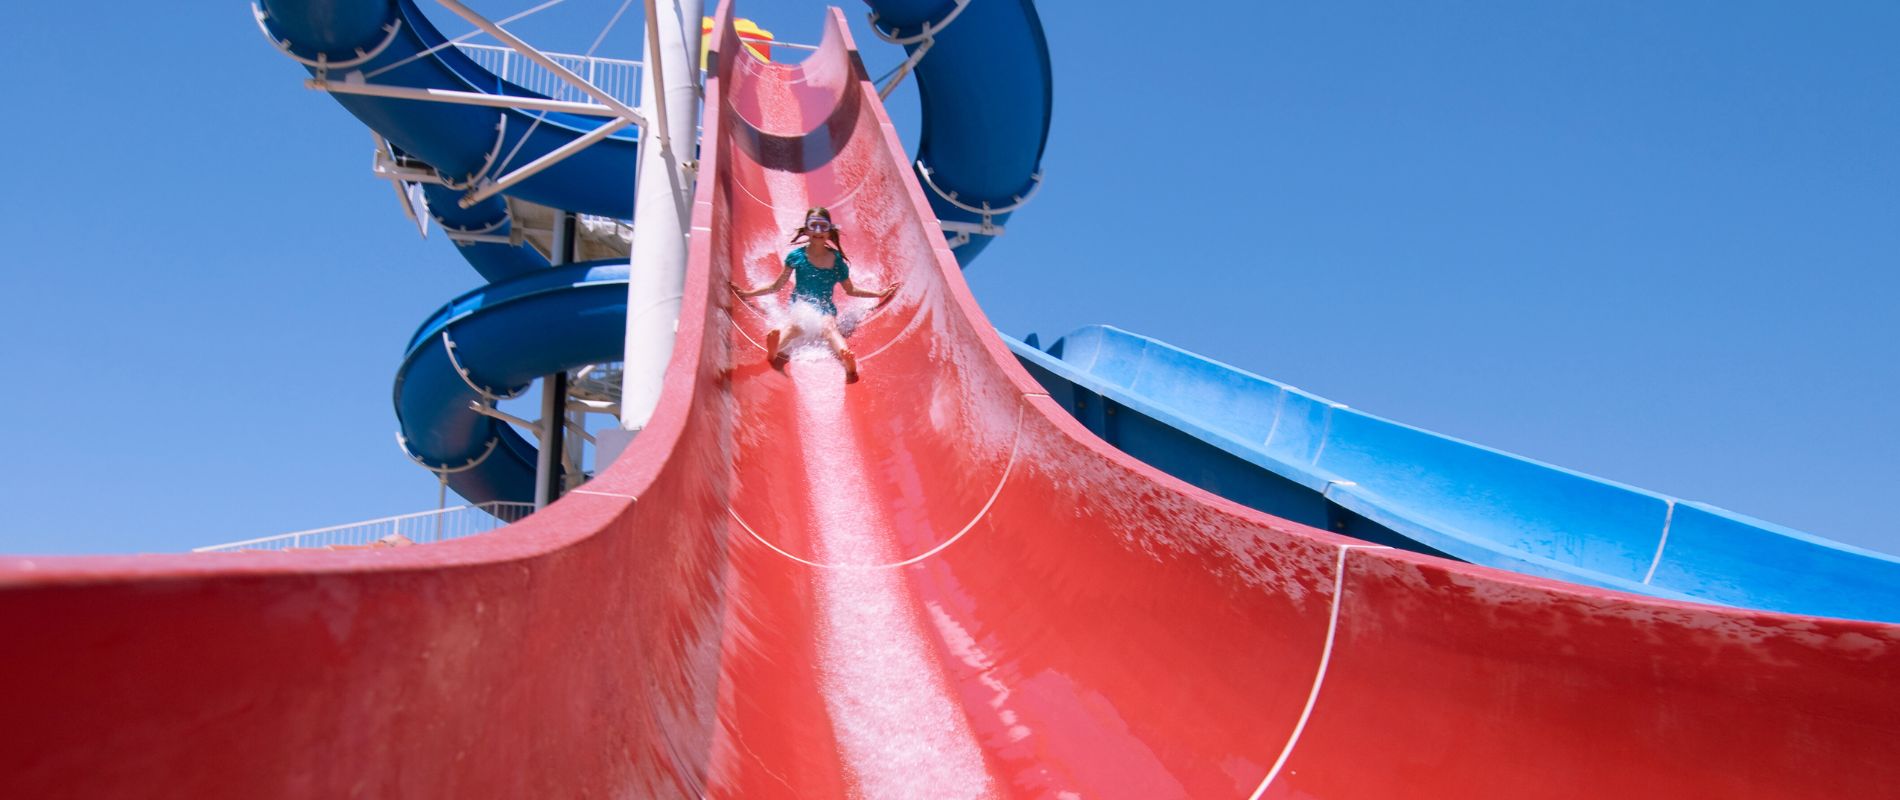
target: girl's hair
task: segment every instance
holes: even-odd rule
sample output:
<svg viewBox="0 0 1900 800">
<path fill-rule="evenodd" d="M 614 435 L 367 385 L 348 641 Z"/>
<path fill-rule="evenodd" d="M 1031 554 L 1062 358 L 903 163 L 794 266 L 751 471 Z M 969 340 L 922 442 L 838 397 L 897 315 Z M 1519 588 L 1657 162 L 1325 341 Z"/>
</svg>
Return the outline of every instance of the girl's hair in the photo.
<svg viewBox="0 0 1900 800">
<path fill-rule="evenodd" d="M 820 217 L 828 222 L 832 222 L 832 217 L 828 209 L 824 207 L 812 207 L 805 212 L 799 228 L 794 234 L 791 240 L 794 244 L 811 239 L 812 234 L 806 227 L 807 222 L 814 217 Z M 841 235 L 834 221 L 827 237 L 830 247 L 838 253 L 841 258 L 845 256 L 841 241 Z"/>
</svg>

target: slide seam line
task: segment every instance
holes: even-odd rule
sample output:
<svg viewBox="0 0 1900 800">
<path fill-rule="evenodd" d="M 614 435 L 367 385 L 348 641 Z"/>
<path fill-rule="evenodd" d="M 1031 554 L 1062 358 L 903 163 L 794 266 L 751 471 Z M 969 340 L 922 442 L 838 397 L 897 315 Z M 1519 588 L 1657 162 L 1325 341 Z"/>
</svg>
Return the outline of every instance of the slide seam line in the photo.
<svg viewBox="0 0 1900 800">
<path fill-rule="evenodd" d="M 637 497 L 633 495 L 628 494 L 585 489 L 572 489 L 565 494 L 583 494 L 619 498 L 637 501 Z"/>
<path fill-rule="evenodd" d="M 1018 458 L 1020 450 L 1023 408 L 1019 406 L 1017 420 L 1010 455 L 1004 471 L 991 495 L 966 525 L 954 535 L 923 553 L 904 560 L 885 564 L 857 565 L 837 565 L 820 563 L 791 554 L 759 534 L 743 520 L 731 506 L 727 507 L 728 515 L 756 540 L 784 557 L 807 566 L 821 569 L 847 571 L 877 570 L 899 568 L 915 564 L 940 552 L 958 541 L 986 517 L 1008 482 Z"/>
<path fill-rule="evenodd" d="M 1280 754 L 1264 779 L 1250 796 L 1250 800 L 1259 800 L 1284 767 L 1303 732 L 1314 709 L 1329 666 L 1337 632 L 1339 613 L 1343 593 L 1346 558 L 1349 551 L 1356 549 L 1390 549 L 1384 546 L 1341 544 L 1336 562 L 1333 594 L 1326 637 L 1314 680 L 1305 705 L 1300 716 Z"/>
</svg>

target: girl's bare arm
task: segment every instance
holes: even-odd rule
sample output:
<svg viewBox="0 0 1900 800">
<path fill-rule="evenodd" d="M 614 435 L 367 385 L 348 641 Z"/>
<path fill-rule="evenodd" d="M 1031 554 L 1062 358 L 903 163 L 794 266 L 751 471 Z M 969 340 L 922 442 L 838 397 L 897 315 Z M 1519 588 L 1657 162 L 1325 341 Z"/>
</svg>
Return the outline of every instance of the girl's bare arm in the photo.
<svg viewBox="0 0 1900 800">
<path fill-rule="evenodd" d="M 841 282 L 841 286 L 849 296 L 864 298 L 875 298 L 880 299 L 890 296 L 902 285 L 898 282 L 894 282 L 881 291 L 859 290 L 849 278 Z"/>
<path fill-rule="evenodd" d="M 729 281 L 728 286 L 736 294 L 741 297 L 752 297 L 775 293 L 783 288 L 792 272 L 789 266 L 783 268 L 774 281 L 766 286 L 751 290 L 743 289 L 736 284 Z"/>
</svg>

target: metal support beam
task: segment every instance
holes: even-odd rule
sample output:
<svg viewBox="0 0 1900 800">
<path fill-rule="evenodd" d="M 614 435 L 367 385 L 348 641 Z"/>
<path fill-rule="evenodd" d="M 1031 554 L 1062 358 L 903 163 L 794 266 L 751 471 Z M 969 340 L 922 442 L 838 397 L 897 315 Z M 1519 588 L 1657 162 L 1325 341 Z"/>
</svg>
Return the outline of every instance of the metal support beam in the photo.
<svg viewBox="0 0 1900 800">
<path fill-rule="evenodd" d="M 570 412 L 568 423 L 568 433 L 590 444 L 595 442 L 596 438 L 585 430 L 584 423 L 585 419 L 584 415 L 577 412 Z M 579 472 L 578 448 L 567 448 L 570 460 L 570 480 Z"/>
<path fill-rule="evenodd" d="M 543 155 L 529 163 L 491 182 L 484 183 L 457 202 L 461 207 L 468 208 L 511 187 L 516 184 L 593 145 L 631 124 L 627 119 L 615 119 L 576 139 Z"/>
<path fill-rule="evenodd" d="M 889 96 L 911 72 L 934 45 L 934 37 L 923 41 L 900 66 L 893 75 L 878 92 L 880 101 L 888 100 Z"/>
<path fill-rule="evenodd" d="M 331 81 L 312 78 L 305 81 L 306 88 L 337 94 L 360 95 L 398 99 L 565 113 L 602 117 L 623 117 L 620 111 L 602 104 L 484 93 L 381 85 L 350 81 Z M 641 120 L 636 111 L 628 110 L 634 124 L 640 124 Z"/>
<path fill-rule="evenodd" d="M 646 69 L 652 71 L 652 85 L 649 90 L 665 86 L 665 58 L 660 57 L 662 49 L 660 34 L 662 19 L 659 15 L 655 0 L 645 0 L 647 47 L 651 59 L 645 63 Z M 663 100 L 649 105 L 656 114 L 659 136 L 657 140 L 662 153 L 671 155 L 671 129 L 668 123 L 668 103 Z M 679 23 L 679 19 L 673 18 L 672 23 Z M 693 52 L 700 52 L 696 47 Z"/>
<path fill-rule="evenodd" d="M 527 420 L 500 410 L 481 401 L 475 400 L 470 402 L 468 408 L 475 413 L 495 419 L 533 431 L 537 437 L 541 428 L 541 422 Z"/>
<path fill-rule="evenodd" d="M 446 181 L 437 173 L 432 170 L 399 166 L 381 157 L 372 166 L 372 174 L 378 178 L 391 181 L 415 184 L 446 185 Z"/>
<path fill-rule="evenodd" d="M 565 435 L 570 438 L 564 442 L 563 453 L 563 472 L 565 477 L 560 488 L 565 492 L 577 487 L 586 480 L 583 458 L 586 443 L 592 443 L 593 439 L 585 430 L 585 414 L 577 410 L 570 409 L 565 416 Z"/>
<path fill-rule="evenodd" d="M 491 234 L 468 234 L 449 232 L 445 235 L 451 240 L 458 243 L 469 244 L 481 243 L 511 245 L 519 244 L 510 236 Z"/>
</svg>

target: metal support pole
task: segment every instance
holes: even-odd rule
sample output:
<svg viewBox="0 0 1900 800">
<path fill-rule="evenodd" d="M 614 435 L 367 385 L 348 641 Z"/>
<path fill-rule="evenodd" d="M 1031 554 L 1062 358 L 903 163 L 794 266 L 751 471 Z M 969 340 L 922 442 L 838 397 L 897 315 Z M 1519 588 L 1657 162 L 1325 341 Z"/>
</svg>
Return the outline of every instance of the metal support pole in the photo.
<svg viewBox="0 0 1900 800">
<path fill-rule="evenodd" d="M 584 411 L 571 408 L 566 415 L 567 432 L 577 440 L 564 447 L 566 481 L 563 485 L 564 492 L 577 487 L 586 480 L 583 457 L 587 434 L 585 429 L 586 415 Z"/>
<path fill-rule="evenodd" d="M 648 29 L 640 117 L 649 120 L 664 120 L 664 132 L 654 125 L 642 125 L 637 175 L 620 422 L 625 431 L 644 429 L 659 400 L 665 368 L 672 354 L 683 290 L 691 216 L 691 180 L 685 159 L 694 158 L 700 93 L 697 83 L 703 1 L 697 0 L 648 1 Z"/>
<path fill-rule="evenodd" d="M 901 65 L 895 73 L 878 92 L 880 101 L 887 100 L 895 89 L 910 73 L 934 45 L 934 38 L 926 38 Z"/>
<path fill-rule="evenodd" d="M 566 458 L 563 454 L 566 429 L 568 384 L 566 371 L 543 376 L 539 423 L 539 445 L 536 467 L 535 507 L 539 509 L 556 500 L 564 490 Z M 575 250 L 576 216 L 570 212 L 562 212 L 555 222 L 551 262 L 556 266 L 572 263 Z"/>
<path fill-rule="evenodd" d="M 541 433 L 537 459 L 535 504 L 537 509 L 544 507 L 558 498 L 562 492 L 564 479 L 565 401 L 567 390 L 567 374 L 563 371 L 543 377 L 541 411 Z"/>
<path fill-rule="evenodd" d="M 652 56 L 644 62 L 645 70 L 652 74 L 648 88 L 663 87 L 665 83 L 666 59 L 659 56 L 663 47 L 660 30 L 666 23 L 678 28 L 679 19 L 665 20 L 660 17 L 655 0 L 645 0 L 646 22 L 646 48 Z M 670 154 L 672 139 L 668 116 L 668 103 L 663 101 L 652 105 L 650 110 L 657 114 L 658 144 L 663 154 Z M 699 52 L 696 47 L 693 52 Z"/>
</svg>

